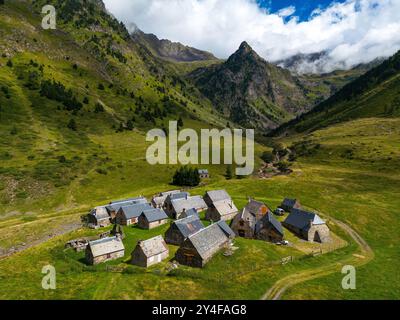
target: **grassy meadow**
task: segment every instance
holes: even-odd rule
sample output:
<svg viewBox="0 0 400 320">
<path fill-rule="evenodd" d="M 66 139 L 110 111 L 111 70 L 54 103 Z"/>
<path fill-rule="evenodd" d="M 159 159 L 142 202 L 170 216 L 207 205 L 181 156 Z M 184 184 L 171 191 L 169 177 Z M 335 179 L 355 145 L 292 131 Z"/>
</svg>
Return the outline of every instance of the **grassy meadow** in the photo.
<svg viewBox="0 0 400 320">
<path fill-rule="evenodd" d="M 289 288 L 282 298 L 291 299 L 309 298 L 316 299 L 396 299 L 400 297 L 396 271 L 399 261 L 397 246 L 399 239 L 399 222 L 397 218 L 399 202 L 400 178 L 398 174 L 399 151 L 396 147 L 400 140 L 399 120 L 363 119 L 316 132 L 309 136 L 292 138 L 284 142 L 289 145 L 297 141 L 307 141 L 308 151 L 313 156 L 303 156 L 293 165 L 294 173 L 288 176 L 280 176 L 269 179 L 250 178 L 227 180 L 223 177 L 223 168 L 211 167 L 212 179 L 203 186 L 191 190 L 191 194 L 203 194 L 207 189 L 224 188 L 230 193 L 239 208 L 244 206 L 249 195 L 266 202 L 273 207 L 278 206 L 283 197 L 298 197 L 304 206 L 321 212 L 325 218 L 333 217 L 348 224 L 368 242 L 375 254 L 373 261 L 357 269 L 357 291 L 344 291 L 341 287 L 341 266 L 359 253 L 357 246 L 347 234 L 333 224 L 328 223 L 332 230 L 349 244 L 343 248 L 317 257 L 299 259 L 284 266 L 270 264 L 288 256 L 305 256 L 304 252 L 288 247 L 281 247 L 258 241 L 239 239 L 235 242 L 239 249 L 230 257 L 219 255 L 202 270 L 183 267 L 168 273 L 164 263 L 146 270 L 126 265 L 130 252 L 138 239 L 147 238 L 164 232 L 167 225 L 149 232 L 127 227 L 127 251 L 124 260 L 108 263 L 122 265 L 126 270 L 122 273 L 105 272 L 105 266 L 89 267 L 82 262 L 83 255 L 63 250 L 66 240 L 89 234 L 94 231 L 80 230 L 61 236 L 0 261 L 2 285 L 0 296 L 7 299 L 44 298 L 123 299 L 258 299 L 279 279 L 303 270 L 316 269 L 328 264 L 337 263 L 337 273 Z M 147 195 L 171 188 L 166 170 L 152 178 L 151 167 L 144 164 L 141 170 L 131 170 L 132 179 L 120 186 L 114 186 L 113 192 L 95 191 L 97 183 L 88 185 L 89 190 L 78 189 L 83 202 L 86 197 L 88 206 L 100 202 L 103 197 L 109 199 L 141 194 Z M 40 289 L 41 267 L 49 263 L 55 265 L 58 272 L 58 289 L 51 292 Z M 5 224 L 1 231 L 10 232 L 10 228 Z M 171 247 L 171 259 L 176 248 Z M 41 218 L 35 222 L 40 225 Z"/>
</svg>

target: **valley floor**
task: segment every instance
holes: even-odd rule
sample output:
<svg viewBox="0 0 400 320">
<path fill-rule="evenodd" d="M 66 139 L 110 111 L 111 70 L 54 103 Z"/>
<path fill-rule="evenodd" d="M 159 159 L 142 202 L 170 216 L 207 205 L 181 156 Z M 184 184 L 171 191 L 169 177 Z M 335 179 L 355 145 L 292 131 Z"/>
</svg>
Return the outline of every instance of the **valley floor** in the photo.
<svg viewBox="0 0 400 320">
<path fill-rule="evenodd" d="M 130 266 L 122 273 L 110 272 L 106 265 L 126 264 L 122 261 L 94 267 L 89 267 L 82 263 L 83 256 L 64 249 L 64 245 L 67 240 L 98 232 L 80 229 L 57 237 L 4 259 L 0 260 L 0 298 L 7 299 L 257 299 L 261 297 L 289 299 L 400 299 L 400 282 L 397 271 L 400 266 L 398 244 L 400 240 L 399 226 L 400 186 L 399 160 L 400 156 L 400 119 L 363 119 L 318 131 L 306 137 L 298 137 L 284 142 L 289 144 L 296 140 L 308 140 L 320 145 L 315 154 L 297 159 L 292 175 L 260 180 L 256 178 L 225 180 L 222 169 L 216 169 L 208 185 L 191 190 L 191 194 L 203 194 L 207 189 L 226 188 L 239 208 L 244 206 L 249 195 L 274 207 L 280 203 L 283 197 L 296 197 L 308 208 L 319 211 L 327 217 L 331 229 L 348 244 L 332 252 L 309 258 L 305 253 L 295 248 L 280 247 L 268 243 L 242 239 L 236 241 L 239 248 L 230 258 L 219 254 L 202 271 L 183 267 L 168 273 L 165 264 L 145 270 Z M 98 193 L 91 198 L 87 193 L 88 203 L 73 209 L 66 208 L 56 214 L 51 212 L 27 216 L 10 216 L 0 221 L 1 238 L 0 245 L 4 248 L 20 243 L 33 234 L 46 234 L 47 227 L 79 221 L 79 216 L 100 199 Z M 121 192 L 121 196 L 140 195 L 150 196 L 155 192 L 170 188 L 165 177 L 145 187 L 135 183 L 130 192 Z M 165 232 L 164 227 L 149 232 L 127 227 L 128 244 L 125 263 L 138 239 L 147 238 Z M 49 291 L 41 289 L 42 267 L 48 264 L 55 265 L 57 272 L 57 290 Z M 357 271 L 357 290 L 343 290 L 341 268 L 343 264 L 355 264 Z M 283 257 L 294 256 L 294 261 L 285 265 L 277 264 Z M 141 182 L 146 179 L 139 172 L 135 172 Z M 306 282 L 290 281 L 294 278 L 300 278 Z"/>
</svg>

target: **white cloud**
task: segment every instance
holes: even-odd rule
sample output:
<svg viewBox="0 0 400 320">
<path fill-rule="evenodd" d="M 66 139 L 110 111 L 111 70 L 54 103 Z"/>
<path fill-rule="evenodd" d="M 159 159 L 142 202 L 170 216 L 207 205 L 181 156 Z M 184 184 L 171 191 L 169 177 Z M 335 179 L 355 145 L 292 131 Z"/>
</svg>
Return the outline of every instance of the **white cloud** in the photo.
<svg viewBox="0 0 400 320">
<path fill-rule="evenodd" d="M 271 14 L 265 9 L 260 9 L 255 0 L 104 0 L 107 8 L 117 17 L 128 25 L 134 23 L 145 32 L 153 33 L 160 37 L 183 43 L 201 49 L 210 51 L 219 57 L 226 58 L 236 50 L 242 41 L 246 40 L 261 56 L 270 61 L 275 61 L 287 58 L 300 53 L 306 54 L 327 51 L 328 55 L 323 62 L 325 72 L 340 67 L 348 68 L 357 64 L 370 61 L 378 57 L 390 56 L 400 49 L 400 0 L 349 0 L 344 3 L 335 3 L 324 10 L 316 10 L 309 21 L 300 22 L 294 17 L 286 21 L 286 17 L 294 14 L 295 8 L 286 8 L 280 13 Z"/>
<path fill-rule="evenodd" d="M 296 12 L 296 8 L 294 6 L 290 6 L 285 8 L 284 8 L 280 10 L 279 10 L 277 14 L 281 17 L 287 17 L 291 16 Z"/>
</svg>

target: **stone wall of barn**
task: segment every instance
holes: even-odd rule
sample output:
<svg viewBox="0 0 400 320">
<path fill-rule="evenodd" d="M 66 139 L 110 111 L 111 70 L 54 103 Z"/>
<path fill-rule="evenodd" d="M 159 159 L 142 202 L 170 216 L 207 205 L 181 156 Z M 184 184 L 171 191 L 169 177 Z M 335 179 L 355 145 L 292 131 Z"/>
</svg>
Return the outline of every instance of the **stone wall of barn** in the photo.
<svg viewBox="0 0 400 320">
<path fill-rule="evenodd" d="M 308 232 L 307 236 L 307 240 L 311 242 L 314 242 L 325 243 L 330 241 L 330 231 L 326 224 L 322 224 L 324 225 L 313 225 Z"/>
<path fill-rule="evenodd" d="M 107 254 L 102 255 L 97 257 L 93 257 L 92 253 L 91 253 L 90 249 L 87 249 L 86 252 L 86 259 L 87 263 L 91 265 L 96 265 L 105 262 L 118 259 L 124 257 L 125 251 L 123 250 Z"/>
<path fill-rule="evenodd" d="M 249 239 L 253 239 L 254 237 L 254 232 L 248 221 L 243 221 L 245 220 L 241 219 L 237 221 L 234 220 L 232 223 L 231 228 L 237 236 Z"/>
</svg>

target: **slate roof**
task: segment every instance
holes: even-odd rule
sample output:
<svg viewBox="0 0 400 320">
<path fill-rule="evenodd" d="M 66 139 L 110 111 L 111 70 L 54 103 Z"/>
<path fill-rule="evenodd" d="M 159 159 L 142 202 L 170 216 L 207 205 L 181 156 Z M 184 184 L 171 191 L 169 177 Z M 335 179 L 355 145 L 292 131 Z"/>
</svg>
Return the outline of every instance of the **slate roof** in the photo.
<svg viewBox="0 0 400 320">
<path fill-rule="evenodd" d="M 293 199 L 285 198 L 282 203 L 282 205 L 288 207 L 293 208 L 297 201 L 297 199 Z"/>
<path fill-rule="evenodd" d="M 201 257 L 201 258 L 206 259 L 210 258 L 213 255 L 220 249 L 222 245 L 228 241 L 228 237 L 226 235 L 221 229 L 219 225 L 215 223 L 205 228 L 204 228 L 188 237 L 187 241 L 191 242 L 193 246 Z"/>
<path fill-rule="evenodd" d="M 127 219 L 130 219 L 139 217 L 143 211 L 147 210 L 151 210 L 153 208 L 150 204 L 146 203 L 138 203 L 140 204 L 135 204 L 127 206 L 124 206 L 120 208 L 119 213 L 123 213 Z"/>
<path fill-rule="evenodd" d="M 187 217 L 194 216 L 199 217 L 199 215 L 196 209 L 194 208 L 192 208 L 184 211 L 186 212 L 184 213 L 185 217 Z"/>
<path fill-rule="evenodd" d="M 157 205 L 162 205 L 165 201 L 169 195 L 171 195 L 181 193 L 181 191 L 179 190 L 172 190 L 174 191 L 169 191 L 160 193 L 160 195 L 153 197 L 152 202 Z"/>
<path fill-rule="evenodd" d="M 253 199 L 252 198 L 246 206 L 246 208 L 251 214 L 256 215 L 262 206 L 267 206 L 263 202 L 257 201 Z"/>
<path fill-rule="evenodd" d="M 105 206 L 101 206 L 93 209 L 90 213 L 90 215 L 93 215 L 98 220 L 100 220 L 109 219 L 110 217 L 107 210 L 106 210 Z"/>
<path fill-rule="evenodd" d="M 146 198 L 142 196 L 139 197 L 131 198 L 120 200 L 110 202 L 110 205 L 124 203 L 130 202 L 137 203 L 146 203 L 148 202 Z"/>
<path fill-rule="evenodd" d="M 177 193 L 174 193 L 167 196 L 169 197 L 171 201 L 179 199 L 185 199 L 190 197 L 190 194 L 187 192 L 181 192 Z"/>
<path fill-rule="evenodd" d="M 162 236 L 161 235 L 144 241 L 139 241 L 137 245 L 141 248 L 146 257 L 151 257 L 162 253 L 169 250 Z"/>
<path fill-rule="evenodd" d="M 214 206 L 221 216 L 233 214 L 238 212 L 238 210 L 232 200 L 221 200 L 223 201 L 214 202 Z"/>
<path fill-rule="evenodd" d="M 301 230 L 305 230 L 309 229 L 310 223 L 311 220 L 313 225 L 322 225 L 326 223 L 317 215 L 317 214 L 299 209 L 292 209 L 291 213 L 289 215 L 284 222 L 284 223 L 295 227 Z"/>
<path fill-rule="evenodd" d="M 163 196 L 167 197 L 168 195 L 180 193 L 182 192 L 179 190 L 171 190 L 173 191 L 168 191 L 160 193 L 160 196 Z"/>
<path fill-rule="evenodd" d="M 168 219 L 168 217 L 164 210 L 160 209 L 151 209 L 149 210 L 143 211 L 141 214 L 141 216 L 145 216 L 144 217 L 147 221 L 151 223 L 156 221 Z"/>
<path fill-rule="evenodd" d="M 198 216 L 194 215 L 190 216 L 179 220 L 176 220 L 174 223 L 183 236 L 186 238 L 204 228 L 204 226 Z"/>
<path fill-rule="evenodd" d="M 270 213 L 269 213 L 266 215 L 257 222 L 256 227 L 256 233 L 260 231 L 265 223 L 270 223 L 274 226 L 275 230 L 279 232 L 282 236 L 284 235 L 284 231 L 282 226 L 280 222 Z"/>
<path fill-rule="evenodd" d="M 206 192 L 206 193 L 212 202 L 215 202 L 223 200 L 231 200 L 231 199 L 230 195 L 225 191 L 227 190 L 212 190 L 214 191 L 210 191 Z"/>
<path fill-rule="evenodd" d="M 121 251 L 125 249 L 123 243 L 119 238 L 115 237 L 108 237 L 110 238 L 105 238 L 89 242 L 88 246 L 89 246 L 93 256 L 94 257 L 102 256 L 103 255 Z"/>
<path fill-rule="evenodd" d="M 203 199 L 199 196 L 194 196 L 192 197 L 172 200 L 172 202 L 171 203 L 176 213 L 181 213 L 184 209 L 187 210 L 194 208 L 196 209 L 203 208 L 207 208 L 207 206 Z"/>
<path fill-rule="evenodd" d="M 235 233 L 233 231 L 228 225 L 225 221 L 221 220 L 216 223 L 217 224 L 225 234 L 227 236 L 230 238 L 234 238 L 235 237 Z"/>
<path fill-rule="evenodd" d="M 129 206 L 137 204 L 143 204 L 147 203 L 147 199 L 145 198 L 134 198 L 130 200 L 124 200 L 110 203 L 106 208 L 109 212 L 117 212 L 123 207 Z"/>
</svg>

